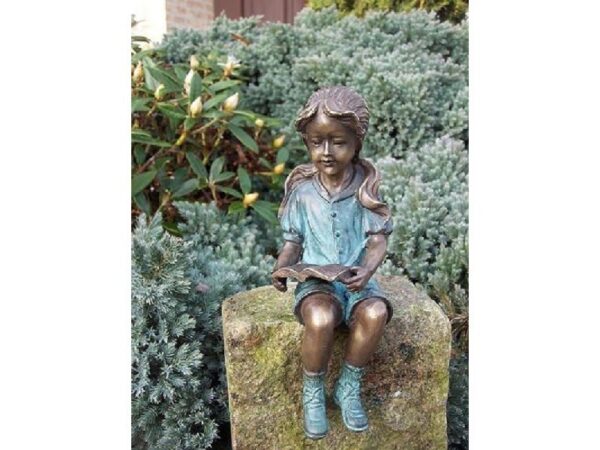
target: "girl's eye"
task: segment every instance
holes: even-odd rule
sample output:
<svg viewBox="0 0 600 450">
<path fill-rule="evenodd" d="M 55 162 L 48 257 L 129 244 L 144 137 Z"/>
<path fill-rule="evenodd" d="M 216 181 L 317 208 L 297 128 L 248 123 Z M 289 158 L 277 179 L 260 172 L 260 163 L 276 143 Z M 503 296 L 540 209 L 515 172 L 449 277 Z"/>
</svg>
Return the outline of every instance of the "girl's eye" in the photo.
<svg viewBox="0 0 600 450">
<path fill-rule="evenodd" d="M 342 141 L 338 141 L 333 143 L 335 144 L 333 145 L 343 145 L 346 143 Z"/>
<path fill-rule="evenodd" d="M 321 142 L 318 140 L 312 140 L 311 143 L 316 146 L 320 145 Z"/>
</svg>

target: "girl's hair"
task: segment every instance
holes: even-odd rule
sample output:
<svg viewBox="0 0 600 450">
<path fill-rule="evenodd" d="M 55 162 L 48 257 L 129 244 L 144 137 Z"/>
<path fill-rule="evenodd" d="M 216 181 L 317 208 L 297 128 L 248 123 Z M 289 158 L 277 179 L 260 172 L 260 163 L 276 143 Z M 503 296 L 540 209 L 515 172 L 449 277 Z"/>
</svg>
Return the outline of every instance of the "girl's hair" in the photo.
<svg viewBox="0 0 600 450">
<path fill-rule="evenodd" d="M 341 122 L 352 130 L 357 138 L 358 144 L 353 160 L 354 163 L 361 166 L 365 174 L 365 178 L 358 190 L 357 195 L 358 200 L 361 205 L 386 219 L 390 218 L 391 214 L 387 205 L 379 200 L 378 191 L 381 177 L 379 171 L 368 161 L 359 157 L 359 153 L 368 128 L 369 112 L 367 105 L 363 98 L 353 90 L 344 86 L 336 86 L 321 89 L 311 95 L 307 103 L 298 115 L 295 124 L 297 129 L 301 134 L 306 145 L 305 129 L 320 109 L 327 115 Z M 291 193 L 300 183 L 313 177 L 318 171 L 313 163 L 298 165 L 288 176 L 285 183 L 285 193 L 279 209 L 279 215 L 281 216 Z"/>
<path fill-rule="evenodd" d="M 312 94 L 304 107 L 299 113 L 295 122 L 296 130 L 300 132 L 303 139 L 306 144 L 306 136 L 305 131 L 308 124 L 313 119 L 320 109 L 326 115 L 339 121 L 352 130 L 358 141 L 358 146 L 354 158 L 354 162 L 358 161 L 363 141 L 368 129 L 369 119 L 369 111 L 366 103 L 364 99 L 352 89 L 345 86 L 336 86 L 321 89 Z"/>
</svg>

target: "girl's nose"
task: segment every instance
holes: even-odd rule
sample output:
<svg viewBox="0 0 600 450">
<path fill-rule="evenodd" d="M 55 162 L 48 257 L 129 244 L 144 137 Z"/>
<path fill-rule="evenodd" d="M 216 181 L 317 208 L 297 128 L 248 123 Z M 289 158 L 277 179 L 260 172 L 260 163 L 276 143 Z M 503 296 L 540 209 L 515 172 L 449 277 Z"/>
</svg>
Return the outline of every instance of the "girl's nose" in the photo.
<svg viewBox="0 0 600 450">
<path fill-rule="evenodd" d="M 325 140 L 323 144 L 324 148 L 323 152 L 325 155 L 329 155 L 330 153 L 330 144 L 328 140 Z"/>
</svg>

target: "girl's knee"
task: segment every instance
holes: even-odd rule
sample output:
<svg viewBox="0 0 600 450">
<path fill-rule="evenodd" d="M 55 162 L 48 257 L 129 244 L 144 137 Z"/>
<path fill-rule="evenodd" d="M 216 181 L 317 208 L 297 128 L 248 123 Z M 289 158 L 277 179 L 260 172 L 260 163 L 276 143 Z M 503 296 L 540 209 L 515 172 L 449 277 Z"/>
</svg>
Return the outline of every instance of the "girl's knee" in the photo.
<svg viewBox="0 0 600 450">
<path fill-rule="evenodd" d="M 332 298 L 324 298 L 327 297 L 326 295 L 316 295 L 307 297 L 303 302 L 301 313 L 305 326 L 311 329 L 318 330 L 334 329 L 339 319 L 340 313 L 336 307 L 335 300 Z"/>
<path fill-rule="evenodd" d="M 388 313 L 386 304 L 381 300 L 376 298 L 372 298 L 363 301 L 362 304 L 357 307 L 355 312 L 357 315 L 356 319 L 358 319 L 362 321 L 366 321 L 370 323 L 375 323 L 384 325 L 387 320 Z"/>
</svg>

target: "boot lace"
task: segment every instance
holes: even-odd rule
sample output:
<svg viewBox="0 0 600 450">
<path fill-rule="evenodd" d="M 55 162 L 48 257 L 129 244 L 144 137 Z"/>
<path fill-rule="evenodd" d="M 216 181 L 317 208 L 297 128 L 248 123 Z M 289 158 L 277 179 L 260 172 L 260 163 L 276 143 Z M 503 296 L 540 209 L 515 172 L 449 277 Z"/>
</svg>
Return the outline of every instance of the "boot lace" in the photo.
<svg viewBox="0 0 600 450">
<path fill-rule="evenodd" d="M 323 390 L 322 386 L 310 384 L 304 387 L 304 404 L 313 407 L 317 407 L 321 405 L 323 396 Z"/>
<path fill-rule="evenodd" d="M 351 400 L 361 402 L 360 393 L 360 389 L 361 387 L 360 382 L 356 381 L 352 382 L 346 380 L 342 385 L 342 393 L 344 400 Z"/>
</svg>

